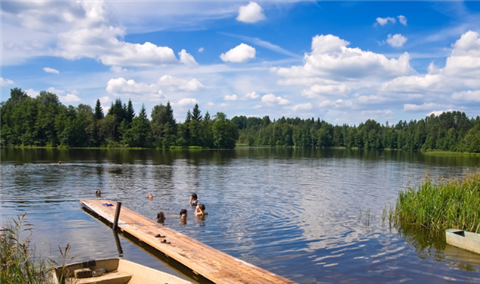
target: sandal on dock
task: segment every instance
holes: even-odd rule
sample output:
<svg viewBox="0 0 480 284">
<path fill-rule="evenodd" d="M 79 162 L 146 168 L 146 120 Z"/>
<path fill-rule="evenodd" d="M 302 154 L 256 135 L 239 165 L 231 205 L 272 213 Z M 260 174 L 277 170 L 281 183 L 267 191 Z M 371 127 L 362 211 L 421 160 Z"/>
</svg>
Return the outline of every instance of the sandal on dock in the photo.
<svg viewBox="0 0 480 284">
<path fill-rule="evenodd" d="M 154 236 L 157 238 L 164 238 L 166 237 L 159 234 L 158 234 Z"/>
</svg>

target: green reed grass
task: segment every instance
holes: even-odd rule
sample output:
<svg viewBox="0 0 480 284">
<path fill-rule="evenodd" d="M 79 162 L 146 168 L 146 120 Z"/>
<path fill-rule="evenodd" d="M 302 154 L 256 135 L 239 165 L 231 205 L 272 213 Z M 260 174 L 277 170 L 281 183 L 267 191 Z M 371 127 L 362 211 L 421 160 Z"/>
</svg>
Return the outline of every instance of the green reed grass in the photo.
<svg viewBox="0 0 480 284">
<path fill-rule="evenodd" d="M 32 248 L 31 240 L 33 225 L 29 223 L 25 220 L 26 212 L 22 215 L 12 219 L 13 223 L 2 229 L 0 236 L 0 284 L 24 284 L 51 283 L 53 266 L 57 264 L 53 261 L 36 255 L 35 247 Z M 59 248 L 64 262 L 62 266 L 63 268 L 67 259 L 67 253 L 70 248 L 68 243 L 64 251 Z"/>
<path fill-rule="evenodd" d="M 395 209 L 390 212 L 390 220 L 395 223 L 410 224 L 418 224 L 431 229 L 442 229 L 453 228 L 462 229 L 478 233 L 480 230 L 480 172 L 476 170 L 473 172 L 466 172 L 464 179 L 450 179 L 448 180 L 440 179 L 435 183 L 429 176 L 416 190 L 410 187 L 406 190 L 400 192 L 397 200 Z"/>
</svg>

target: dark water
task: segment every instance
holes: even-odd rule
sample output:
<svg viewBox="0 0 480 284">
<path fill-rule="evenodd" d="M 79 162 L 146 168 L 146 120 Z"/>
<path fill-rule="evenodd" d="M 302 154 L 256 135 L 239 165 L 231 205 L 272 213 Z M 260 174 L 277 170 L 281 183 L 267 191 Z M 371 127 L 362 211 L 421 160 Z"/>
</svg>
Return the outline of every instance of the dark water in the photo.
<svg viewBox="0 0 480 284">
<path fill-rule="evenodd" d="M 462 176 L 465 169 L 472 169 L 480 164 L 480 157 L 454 156 L 428 156 L 418 153 L 387 151 L 320 150 L 254 148 L 241 148 L 234 151 L 193 151 L 117 150 L 57 150 L 1 149 L 1 177 L 0 208 L 2 222 L 26 211 L 28 220 L 35 225 L 33 240 L 37 248 L 46 256 L 58 259 L 58 247 L 70 243 L 77 261 L 118 256 L 114 235 L 108 227 L 80 209 L 79 199 L 95 199 L 94 191 L 98 188 L 102 190 L 102 198 L 120 201 L 127 207 L 152 218 L 161 210 L 167 214 L 166 225 L 229 254 L 300 283 L 452 283 L 480 283 L 480 256 L 445 245 L 444 235 L 411 227 L 392 229 L 382 217 L 384 208 L 394 205 L 399 190 L 419 184 L 427 171 L 432 176 Z M 175 274 L 182 274 L 120 236 L 124 258 Z M 186 225 L 180 224 L 177 214 L 183 207 L 194 213 L 187 200 L 192 192 L 196 192 L 209 213 L 204 221 L 198 220 L 190 213 Z M 147 200 L 148 193 L 153 193 L 154 200 Z"/>
</svg>

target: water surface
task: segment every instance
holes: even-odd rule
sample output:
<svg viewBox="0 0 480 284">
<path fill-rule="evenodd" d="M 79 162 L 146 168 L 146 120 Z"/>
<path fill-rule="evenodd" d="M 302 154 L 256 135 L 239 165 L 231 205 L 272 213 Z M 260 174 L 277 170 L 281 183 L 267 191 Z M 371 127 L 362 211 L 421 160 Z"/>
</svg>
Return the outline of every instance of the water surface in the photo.
<svg viewBox="0 0 480 284">
<path fill-rule="evenodd" d="M 95 199 L 95 189 L 102 189 L 102 198 L 122 202 L 124 206 L 153 219 L 159 210 L 167 214 L 165 225 L 229 254 L 300 283 L 416 283 L 423 282 L 448 283 L 453 282 L 480 283 L 480 256 L 445 245 L 444 235 L 409 227 L 399 229 L 391 228 L 382 215 L 384 209 L 394 205 L 399 190 L 420 184 L 426 172 L 432 176 L 462 176 L 465 170 L 474 168 L 480 164 L 480 158 L 464 156 L 426 156 L 421 153 L 389 151 L 283 149 L 259 148 L 240 148 L 232 151 L 91 150 L 1 149 L 1 175 L 0 208 L 2 222 L 26 211 L 28 221 L 35 225 L 33 240 L 37 248 L 46 256 L 58 259 L 58 247 L 70 243 L 77 261 L 118 256 L 114 235 L 108 227 L 80 209 L 79 199 Z M 124 258 L 175 274 L 182 274 L 120 236 Z M 196 219 L 188 202 L 191 192 L 196 192 L 209 213 L 205 220 Z M 186 225 L 180 223 L 177 214 L 184 207 L 190 212 Z M 149 192 L 154 195 L 153 201 L 146 198 Z"/>
</svg>

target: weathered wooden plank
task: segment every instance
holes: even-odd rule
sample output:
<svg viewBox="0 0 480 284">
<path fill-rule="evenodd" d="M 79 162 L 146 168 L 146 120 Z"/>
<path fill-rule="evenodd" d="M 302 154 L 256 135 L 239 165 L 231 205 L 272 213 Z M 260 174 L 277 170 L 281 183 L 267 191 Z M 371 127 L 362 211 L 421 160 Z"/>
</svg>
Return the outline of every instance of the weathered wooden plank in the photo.
<svg viewBox="0 0 480 284">
<path fill-rule="evenodd" d="M 292 281 L 263 269 L 229 255 L 204 244 L 194 239 L 156 222 L 123 206 L 121 210 L 118 222 L 118 226 L 121 230 L 126 232 L 186 266 L 204 277 L 215 283 L 229 283 L 233 284 L 242 283 L 296 283 Z M 92 211 L 113 224 L 115 211 L 116 203 L 108 200 L 81 200 L 82 206 Z M 158 234 L 164 235 L 170 244 L 161 243 L 162 238 L 154 238 Z M 105 206 L 104 203 L 112 204 L 115 206 Z"/>
</svg>

